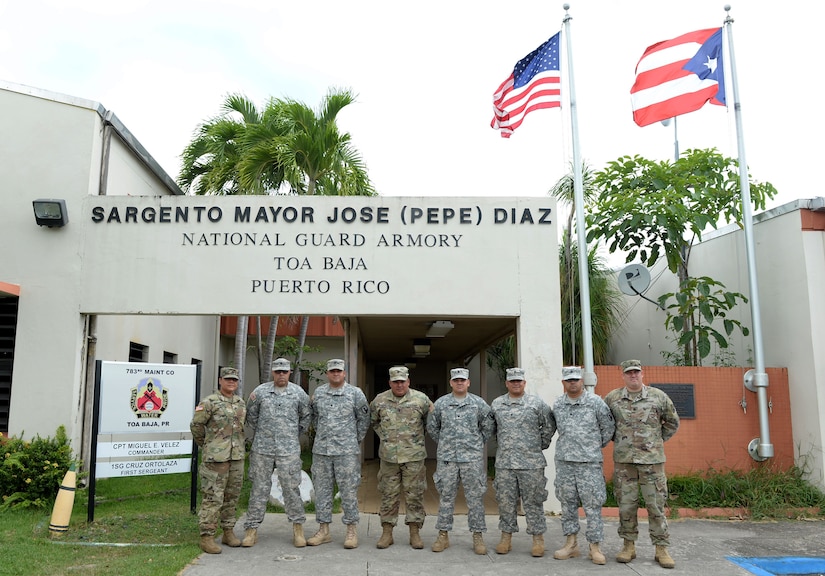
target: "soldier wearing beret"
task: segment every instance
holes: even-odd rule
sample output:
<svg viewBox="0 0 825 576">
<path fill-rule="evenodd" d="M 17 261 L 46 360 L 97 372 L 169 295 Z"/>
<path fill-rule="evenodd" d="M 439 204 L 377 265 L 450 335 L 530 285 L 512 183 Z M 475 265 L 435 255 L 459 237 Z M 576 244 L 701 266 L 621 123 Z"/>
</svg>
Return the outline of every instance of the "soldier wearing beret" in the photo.
<svg viewBox="0 0 825 576">
<path fill-rule="evenodd" d="M 303 548 L 306 544 L 303 528 L 306 517 L 300 491 L 302 469 L 300 435 L 308 430 L 311 416 L 308 395 L 300 386 L 289 381 L 291 366 L 289 360 L 279 357 L 271 363 L 272 381 L 261 384 L 253 390 L 248 399 L 246 425 L 252 436 L 248 473 L 252 486 L 245 523 L 245 534 L 241 545 L 245 547 L 254 546 L 257 541 L 257 531 L 265 516 L 267 502 L 271 493 L 273 472 L 277 467 L 278 479 L 282 489 L 286 514 L 293 527 L 293 546 Z"/>
<path fill-rule="evenodd" d="M 526 532 L 532 536 L 531 556 L 540 557 L 544 555 L 544 534 L 547 530 L 543 504 L 547 497 L 545 469 L 546 461 L 543 450 L 548 448 L 556 428 L 554 418 L 549 406 L 539 396 L 525 394 L 526 382 L 524 368 L 507 368 L 505 384 L 508 392 L 492 401 L 491 408 L 495 421 L 495 432 L 498 446 L 495 465 L 496 473 L 494 484 L 499 511 L 499 527 L 502 537 L 496 548 L 498 555 L 510 552 L 512 534 L 519 531 L 517 519 L 517 510 L 519 499 L 523 505 L 527 525 Z"/>
<path fill-rule="evenodd" d="M 438 520 L 436 524 L 439 534 L 432 548 L 433 552 L 440 552 L 449 547 L 448 533 L 452 530 L 455 500 L 460 482 L 463 487 L 468 509 L 468 526 L 473 535 L 473 550 L 478 555 L 487 554 L 482 534 L 486 531 L 485 511 L 483 499 L 487 486 L 487 477 L 484 459 L 484 446 L 493 433 L 495 425 L 490 407 L 483 399 L 469 392 L 469 371 L 464 368 L 451 369 L 450 385 L 453 391 L 436 400 L 433 411 L 427 422 L 428 433 L 437 443 L 437 467 L 433 479 L 440 496 Z"/>
<path fill-rule="evenodd" d="M 665 457 L 663 444 L 675 434 L 679 426 L 679 417 L 671 400 L 664 392 L 644 385 L 642 367 L 639 360 L 627 360 L 621 363 L 622 376 L 625 386 L 607 393 L 605 401 L 613 413 L 616 426 L 613 449 L 614 469 L 614 491 L 619 507 L 620 522 L 618 532 L 625 542 L 616 560 L 626 564 L 636 557 L 635 542 L 638 536 L 638 524 L 637 515 L 640 488 L 645 501 L 648 513 L 650 538 L 655 547 L 655 559 L 663 568 L 673 568 L 676 564 L 668 552 L 669 534 L 665 511 L 667 500 L 667 480 L 664 469 Z"/>
<path fill-rule="evenodd" d="M 410 388 L 409 369 L 405 366 L 396 366 L 389 369 L 389 389 L 377 395 L 370 405 L 371 423 L 380 440 L 379 457 L 378 489 L 382 496 L 379 512 L 383 531 L 376 548 L 384 549 L 393 544 L 393 528 L 397 524 L 401 493 L 403 489 L 406 509 L 405 523 L 409 526 L 410 544 L 414 549 L 424 548 L 419 534 L 425 518 L 423 500 L 427 485 L 425 461 L 426 457 L 425 436 L 426 420 L 434 405 L 424 393 Z"/>
<path fill-rule="evenodd" d="M 615 425 L 610 409 L 600 397 L 584 388 L 582 381 L 582 369 L 576 365 L 562 368 L 562 380 L 564 394 L 556 399 L 553 408 L 558 435 L 555 453 L 556 474 L 555 481 L 556 495 L 562 506 L 561 524 L 563 533 L 566 537 L 566 544 L 554 553 L 554 559 L 563 560 L 580 556 L 577 537 L 580 528 L 578 510 L 580 504 L 583 509 L 587 520 L 586 538 L 589 544 L 589 557 L 594 564 L 603 565 L 607 562 L 599 545 L 605 539 L 601 511 L 606 499 L 602 448 L 608 444 L 614 435 Z"/>
<path fill-rule="evenodd" d="M 218 392 L 205 397 L 197 406 L 190 426 L 194 441 L 203 451 L 200 473 L 202 500 L 199 514 L 200 548 L 211 555 L 221 553 L 221 547 L 216 544 L 214 537 L 219 521 L 223 531 L 222 542 L 233 547 L 241 546 L 241 542 L 235 535 L 236 509 L 243 481 L 245 450 L 244 423 L 246 407 L 243 399 L 236 394 L 239 380 L 238 369 L 224 366 L 219 373 Z"/>
<path fill-rule="evenodd" d="M 336 482 L 341 495 L 343 512 L 342 522 L 346 525 L 345 549 L 352 549 L 358 546 L 357 529 L 359 518 L 357 493 L 361 480 L 361 444 L 370 425 L 369 405 L 363 392 L 358 388 L 346 382 L 345 362 L 341 359 L 332 359 L 327 362 L 327 383 L 317 389 L 310 401 L 315 436 L 313 447 L 312 475 L 316 498 L 316 519 L 319 524 L 319 531 L 306 541 L 308 545 L 313 546 L 331 542 L 329 527 L 332 515 L 333 487 Z"/>
</svg>

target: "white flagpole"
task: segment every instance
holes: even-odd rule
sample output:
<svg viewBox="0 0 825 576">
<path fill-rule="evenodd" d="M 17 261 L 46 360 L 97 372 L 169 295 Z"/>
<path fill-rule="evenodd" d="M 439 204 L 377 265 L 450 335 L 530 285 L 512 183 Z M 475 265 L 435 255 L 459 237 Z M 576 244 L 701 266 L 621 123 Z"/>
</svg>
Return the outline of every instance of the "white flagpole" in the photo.
<svg viewBox="0 0 825 576">
<path fill-rule="evenodd" d="M 753 324 L 753 338 L 755 367 L 750 383 L 746 380 L 746 386 L 757 394 L 759 416 L 760 438 L 752 440 L 749 450 L 753 458 L 761 461 L 774 456 L 774 448 L 770 441 L 770 434 L 768 417 L 767 388 L 769 384 L 764 362 L 761 321 L 754 245 L 751 201 L 741 116 L 741 105 L 739 101 L 732 33 L 733 20 L 729 13 L 731 5 L 725 5 L 726 17 L 724 24 L 727 34 L 730 63 L 730 68 L 736 130 L 737 136 L 742 208 L 749 281 L 751 312 Z"/>
<path fill-rule="evenodd" d="M 594 363 L 592 347 L 592 331 L 588 266 L 588 253 L 586 239 L 584 212 L 584 202 L 582 178 L 582 167 L 580 157 L 576 102 L 573 70 L 572 47 L 570 31 L 570 22 L 572 18 L 568 12 L 570 6 L 566 2 L 563 6 L 565 13 L 563 21 L 567 46 L 567 64 L 572 140 L 574 180 L 574 198 L 578 245 L 578 260 L 581 316 L 582 334 L 584 385 L 586 389 L 592 392 L 596 385 L 597 379 L 594 369 Z"/>
</svg>

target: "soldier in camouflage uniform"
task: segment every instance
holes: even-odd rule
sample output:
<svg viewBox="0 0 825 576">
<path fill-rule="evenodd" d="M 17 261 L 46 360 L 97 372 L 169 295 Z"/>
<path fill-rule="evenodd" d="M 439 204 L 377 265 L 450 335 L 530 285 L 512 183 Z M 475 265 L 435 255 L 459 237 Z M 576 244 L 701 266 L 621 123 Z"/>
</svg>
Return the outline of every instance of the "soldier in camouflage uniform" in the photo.
<svg viewBox="0 0 825 576">
<path fill-rule="evenodd" d="M 311 547 L 332 541 L 328 528 L 331 521 L 333 498 L 333 485 L 337 483 L 342 499 L 343 521 L 347 528 L 344 549 L 357 548 L 357 524 L 359 520 L 357 493 L 361 480 L 361 452 L 360 445 L 370 425 L 369 405 L 362 391 L 346 382 L 345 362 L 340 359 L 332 359 L 327 362 L 327 383 L 316 390 L 310 402 L 315 433 L 312 471 L 316 500 L 316 518 L 320 525 L 317 533 L 306 542 Z"/>
<path fill-rule="evenodd" d="M 547 530 L 543 504 L 547 497 L 545 472 L 546 462 L 543 452 L 549 445 L 556 428 L 552 412 L 547 404 L 537 396 L 525 394 L 526 381 L 523 368 L 508 368 L 506 372 L 506 387 L 509 392 L 493 400 L 491 408 L 495 421 L 495 431 L 498 446 L 495 465 L 496 473 L 494 484 L 499 511 L 499 527 L 502 537 L 496 548 L 496 553 L 505 554 L 510 551 L 512 534 L 519 531 L 517 520 L 518 500 L 522 500 L 527 526 L 527 533 L 533 536 L 532 557 L 544 556 L 544 534 Z"/>
<path fill-rule="evenodd" d="M 222 542 L 233 547 L 240 546 L 241 542 L 235 535 L 236 509 L 243 481 L 245 450 L 244 423 L 246 407 L 243 399 L 236 395 L 239 378 L 238 369 L 226 367 L 220 369 L 218 391 L 199 402 L 190 425 L 194 441 L 202 450 L 202 463 L 200 467 L 200 475 L 202 499 L 199 515 L 200 547 L 203 551 L 212 554 L 221 553 L 221 547 L 216 544 L 214 536 L 219 521 L 223 531 Z"/>
<path fill-rule="evenodd" d="M 455 499 L 460 481 L 463 487 L 468 507 L 468 523 L 473 536 L 473 549 L 476 554 L 487 554 L 482 534 L 486 529 L 483 497 L 487 487 L 487 477 L 484 459 L 484 446 L 493 433 L 495 425 L 490 407 L 482 398 L 468 392 L 470 383 L 468 370 L 464 368 L 451 369 L 450 385 L 453 392 L 440 397 L 434 404 L 434 409 L 427 421 L 427 431 L 438 444 L 437 453 L 437 467 L 433 479 L 440 496 L 439 511 L 436 527 L 440 532 L 432 547 L 433 552 L 440 552 L 449 547 L 448 533 L 452 530 Z"/>
<path fill-rule="evenodd" d="M 562 506 L 561 522 L 563 533 L 567 538 L 564 547 L 554 552 L 554 558 L 561 560 L 580 556 L 577 537 L 580 528 L 578 510 L 580 503 L 584 511 L 587 521 L 586 538 L 589 543 L 589 557 L 594 564 L 603 565 L 607 562 L 599 545 L 604 539 L 604 530 L 601 512 L 606 498 L 602 448 L 608 444 L 614 435 L 615 425 L 610 409 L 600 397 L 583 388 L 581 367 L 571 366 L 562 368 L 562 380 L 565 393 L 554 402 L 553 408 L 558 434 L 555 456 L 556 473 L 555 482 L 556 495 Z"/>
<path fill-rule="evenodd" d="M 376 546 L 382 550 L 393 544 L 392 531 L 397 522 L 402 488 L 404 492 L 406 511 L 405 523 L 409 526 L 411 547 L 415 549 L 424 548 L 419 534 L 425 518 L 423 500 L 427 485 L 425 461 L 426 457 L 425 428 L 427 418 L 434 405 L 423 392 L 410 389 L 409 370 L 404 366 L 396 366 L 389 369 L 389 389 L 377 395 L 370 405 L 371 423 L 380 440 L 379 454 L 380 462 L 378 477 L 378 489 L 382 496 L 380 510 L 383 533 Z"/>
<path fill-rule="evenodd" d="M 295 547 L 304 547 L 307 543 L 302 529 L 306 518 L 300 491 L 302 464 L 300 454 L 300 435 L 308 430 L 311 418 L 308 395 L 301 387 L 289 381 L 291 370 L 290 361 L 284 358 L 277 358 L 271 365 L 273 380 L 256 387 L 248 398 L 246 424 L 247 429 L 253 434 L 248 473 L 252 486 L 245 523 L 245 535 L 242 541 L 244 547 L 254 546 L 257 541 L 257 529 L 264 520 L 267 502 L 271 492 L 273 470 L 277 467 L 279 483 L 282 489 L 285 509 L 289 520 L 293 525 L 293 543 Z"/>
<path fill-rule="evenodd" d="M 625 542 L 616 560 L 624 564 L 636 557 L 635 542 L 638 536 L 638 524 L 637 515 L 640 487 L 648 512 L 650 538 L 655 547 L 655 559 L 663 568 L 673 568 L 675 564 L 667 549 L 670 542 L 665 510 L 668 495 L 667 480 L 664 469 L 665 456 L 663 444 L 675 434 L 679 426 L 679 417 L 671 400 L 664 392 L 644 385 L 641 363 L 637 360 L 627 360 L 620 365 L 625 386 L 610 392 L 605 396 L 605 401 L 612 411 L 616 425 L 613 450 L 614 468 L 614 493 L 619 506 L 620 522 L 618 532 Z"/>
</svg>

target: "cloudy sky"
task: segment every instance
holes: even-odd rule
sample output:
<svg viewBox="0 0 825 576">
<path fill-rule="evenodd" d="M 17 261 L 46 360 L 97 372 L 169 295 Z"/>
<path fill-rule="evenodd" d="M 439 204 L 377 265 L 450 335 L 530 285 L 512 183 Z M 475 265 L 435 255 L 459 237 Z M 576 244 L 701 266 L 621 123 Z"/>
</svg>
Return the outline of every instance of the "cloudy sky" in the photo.
<svg viewBox="0 0 825 576">
<path fill-rule="evenodd" d="M 362 154 L 379 193 L 394 196 L 542 196 L 567 170 L 572 157 L 567 109 L 535 111 L 508 141 L 490 127 L 492 93 L 509 74 L 516 62 L 562 28 L 563 2 L 459 0 L 420 0 L 408 3 L 373 0 L 227 1 L 0 0 L 0 79 L 95 101 L 114 112 L 174 179 L 178 176 L 180 155 L 199 123 L 217 113 L 226 94 L 239 91 L 261 105 L 270 97 L 292 97 L 315 107 L 330 87 L 346 87 L 358 94 L 358 102 L 341 113 L 340 122 Z M 747 162 L 755 179 L 774 183 L 780 194 L 771 205 L 825 194 L 815 175 L 822 147 L 823 106 L 811 103 L 821 78 L 815 63 L 824 8 L 813 0 L 792 3 L 740 0 L 731 10 Z M 633 123 L 629 95 L 636 63 L 648 45 L 698 29 L 722 26 L 725 2 L 713 0 L 571 0 L 570 11 L 581 156 L 596 169 L 625 154 L 638 154 L 655 159 L 673 158 L 674 129 L 657 124 L 640 129 Z M 733 120 L 723 107 L 709 106 L 678 119 L 679 149 L 715 147 L 729 156 L 738 155 Z"/>
</svg>

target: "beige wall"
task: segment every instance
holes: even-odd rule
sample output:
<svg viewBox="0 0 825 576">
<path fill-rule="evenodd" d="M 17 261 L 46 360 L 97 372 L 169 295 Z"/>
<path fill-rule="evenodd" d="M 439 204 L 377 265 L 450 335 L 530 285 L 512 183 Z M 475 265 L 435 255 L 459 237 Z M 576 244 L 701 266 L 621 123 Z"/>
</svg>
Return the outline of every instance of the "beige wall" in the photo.
<svg viewBox="0 0 825 576">
<path fill-rule="evenodd" d="M 810 479 L 821 486 L 825 486 L 825 427 L 820 416 L 825 412 L 825 328 L 825 231 L 802 230 L 800 208 L 806 208 L 809 201 L 801 200 L 755 216 L 754 234 L 757 276 L 760 304 L 764 360 L 766 367 L 787 367 L 789 372 L 789 388 L 792 407 L 794 441 L 799 465 L 808 470 Z M 744 245 L 744 232 L 735 228 L 728 228 L 711 234 L 693 249 L 690 261 L 691 276 L 709 276 L 724 283 L 728 290 L 749 295 L 747 260 Z M 628 358 L 638 358 L 646 365 L 664 365 L 661 351 L 674 349 L 664 329 L 665 313 L 638 297 L 627 297 L 628 311 L 624 334 L 614 341 L 612 351 L 614 364 Z M 655 301 L 661 294 L 677 290 L 677 280 L 663 265 L 658 265 L 651 271 L 652 283 L 645 295 Z M 731 339 L 735 364 L 752 367 L 754 361 L 753 338 L 736 332 Z M 750 307 L 739 305 L 732 316 L 753 329 Z M 749 410 L 757 410 L 756 394 L 746 392 Z M 704 363 L 712 365 L 715 352 Z"/>
</svg>

